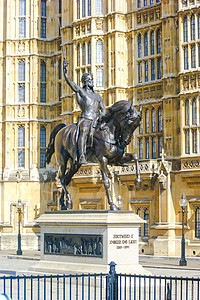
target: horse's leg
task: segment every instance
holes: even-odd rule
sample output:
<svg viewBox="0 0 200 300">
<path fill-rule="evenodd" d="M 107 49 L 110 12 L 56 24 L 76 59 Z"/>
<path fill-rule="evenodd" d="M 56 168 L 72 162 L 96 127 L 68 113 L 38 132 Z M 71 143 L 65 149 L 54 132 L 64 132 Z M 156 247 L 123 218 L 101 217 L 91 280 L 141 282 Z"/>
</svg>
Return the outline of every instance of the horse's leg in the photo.
<svg viewBox="0 0 200 300">
<path fill-rule="evenodd" d="M 62 187 L 62 191 L 60 199 L 61 209 L 61 210 L 65 210 L 67 209 L 65 204 L 64 201 L 64 190 L 66 193 L 66 188 L 64 180 L 66 170 L 67 160 L 68 162 L 68 158 L 69 157 L 65 158 L 63 156 L 62 154 L 57 160 L 59 164 L 58 179 L 59 177 Z"/>
<path fill-rule="evenodd" d="M 111 196 L 110 189 L 109 177 L 110 173 L 107 166 L 108 165 L 108 161 L 106 157 L 102 157 L 100 158 L 99 159 L 100 167 L 103 180 L 106 193 L 107 199 L 108 199 L 108 203 L 110 206 L 110 210 L 118 210 L 116 205 L 114 204 Z"/>
<path fill-rule="evenodd" d="M 74 174 L 77 172 L 81 165 L 77 163 L 72 165 L 71 166 L 69 170 L 65 176 L 64 181 L 65 191 L 67 199 L 67 209 L 71 210 L 72 208 L 72 202 L 69 192 L 68 192 L 66 187 L 70 182 Z"/>
<path fill-rule="evenodd" d="M 139 162 L 138 158 L 137 153 L 132 153 L 134 154 L 128 153 L 124 153 L 124 154 L 119 162 L 121 164 L 129 162 L 133 160 L 134 160 L 136 167 L 136 177 L 135 182 L 134 182 L 136 187 L 139 188 L 141 186 L 141 182 L 139 166 Z"/>
</svg>

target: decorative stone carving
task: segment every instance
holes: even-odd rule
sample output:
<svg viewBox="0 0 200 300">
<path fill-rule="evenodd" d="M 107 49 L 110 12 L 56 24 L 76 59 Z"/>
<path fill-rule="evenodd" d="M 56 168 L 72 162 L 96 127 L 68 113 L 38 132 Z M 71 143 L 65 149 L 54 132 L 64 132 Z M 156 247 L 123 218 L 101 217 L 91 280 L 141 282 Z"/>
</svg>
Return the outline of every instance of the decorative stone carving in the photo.
<svg viewBox="0 0 200 300">
<path fill-rule="evenodd" d="M 192 74 L 190 78 L 191 82 L 191 88 L 196 88 L 196 74 Z"/>
<path fill-rule="evenodd" d="M 76 31 L 76 35 L 80 35 L 80 25 L 77 25 L 75 29 Z"/>
<path fill-rule="evenodd" d="M 200 87 L 200 74 L 198 74 L 198 87 Z"/>
<path fill-rule="evenodd" d="M 149 16 L 150 21 L 154 21 L 154 11 L 152 11 L 154 10 L 150 11 Z"/>
<path fill-rule="evenodd" d="M 158 9 L 156 9 L 156 20 L 160 19 L 160 8 Z"/>
<path fill-rule="evenodd" d="M 198 160 L 188 160 L 184 162 L 183 165 L 183 169 L 191 169 L 196 168 L 197 169 L 198 168 L 199 170 L 200 166 L 200 161 Z"/>
<path fill-rule="evenodd" d="M 146 23 L 148 22 L 148 14 L 145 12 L 143 15 L 143 22 Z"/>
<path fill-rule="evenodd" d="M 96 29 L 99 30 L 103 30 L 103 19 L 96 19 Z"/>
<path fill-rule="evenodd" d="M 19 41 L 18 48 L 19 53 L 20 52 L 24 52 L 25 50 L 25 42 L 21 41 Z"/>
<path fill-rule="evenodd" d="M 185 90 L 189 89 L 189 76 L 184 76 L 183 79 L 183 89 Z"/>
<path fill-rule="evenodd" d="M 82 34 L 85 34 L 86 28 L 84 23 L 81 27 Z"/>
<path fill-rule="evenodd" d="M 161 170 L 161 174 L 158 176 L 158 180 L 160 184 L 161 189 L 166 190 L 166 186 L 167 176 L 165 175 L 163 170 Z"/>
<path fill-rule="evenodd" d="M 18 115 L 17 113 L 18 118 L 22 118 L 25 117 L 25 108 L 22 106 L 20 106 L 18 110 Z"/>
<path fill-rule="evenodd" d="M 182 0 L 182 3 L 185 7 L 187 4 L 187 0 Z"/>
<path fill-rule="evenodd" d="M 90 33 L 91 31 L 91 22 L 88 22 L 87 25 L 87 32 Z"/>
<path fill-rule="evenodd" d="M 141 24 L 141 14 L 137 14 L 137 24 Z"/>
</svg>

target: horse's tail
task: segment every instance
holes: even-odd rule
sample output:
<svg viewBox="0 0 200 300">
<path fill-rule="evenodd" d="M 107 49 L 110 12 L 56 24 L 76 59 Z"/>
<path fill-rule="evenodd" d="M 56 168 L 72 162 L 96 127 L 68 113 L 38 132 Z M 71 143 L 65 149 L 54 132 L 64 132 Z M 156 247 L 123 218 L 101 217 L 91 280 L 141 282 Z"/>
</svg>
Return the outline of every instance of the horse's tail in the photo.
<svg viewBox="0 0 200 300">
<path fill-rule="evenodd" d="M 51 160 L 51 158 L 54 152 L 55 152 L 55 148 L 54 146 L 55 142 L 55 138 L 57 134 L 62 128 L 66 126 L 64 123 L 59 123 L 61 124 L 56 125 L 52 131 L 50 135 L 50 140 L 47 148 L 46 151 L 45 158 L 46 156 L 46 163 L 49 164 Z"/>
</svg>

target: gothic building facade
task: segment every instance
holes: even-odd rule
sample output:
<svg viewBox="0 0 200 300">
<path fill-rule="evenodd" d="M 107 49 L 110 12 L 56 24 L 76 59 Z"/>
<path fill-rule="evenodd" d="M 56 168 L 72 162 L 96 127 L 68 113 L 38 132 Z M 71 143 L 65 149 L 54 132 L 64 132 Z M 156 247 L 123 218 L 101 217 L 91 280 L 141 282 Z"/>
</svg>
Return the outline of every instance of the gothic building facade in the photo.
<svg viewBox="0 0 200 300">
<path fill-rule="evenodd" d="M 80 111 L 75 95 L 66 84 L 62 71 L 62 61 L 65 56 L 69 63 L 69 75 L 80 86 L 82 73 L 89 72 L 93 73 L 95 89 L 101 96 L 106 108 L 120 100 L 128 100 L 138 107 L 142 105 L 142 123 L 135 133 L 132 142 L 127 148 L 127 152 L 138 152 L 142 182 L 141 188 L 136 189 L 134 185 L 135 175 L 135 165 L 111 168 L 112 177 L 111 184 L 113 197 L 116 202 L 119 194 L 122 198 L 124 210 L 132 210 L 147 221 L 140 229 L 140 253 L 159 255 L 180 255 L 181 239 L 181 217 L 179 201 L 184 191 L 187 201 L 187 212 L 185 216 L 186 255 L 197 257 L 200 253 L 200 158 L 199 137 L 200 115 L 200 101 L 199 97 L 200 79 L 200 0 L 120 0 L 78 0 L 74 1 L 50 0 L 0 0 L 0 12 L 3 25 L 0 29 L 0 73 L 2 85 L 0 87 L 0 132 L 1 150 L 0 168 L 1 172 L 0 191 L 1 210 L 0 215 L 0 248 L 15 247 L 17 227 L 17 204 L 19 197 L 22 202 L 22 247 L 37 248 L 40 231 L 35 220 L 43 211 L 59 209 L 59 184 L 56 178 L 56 163 L 54 157 L 50 165 L 45 165 L 45 151 L 51 131 L 55 125 L 61 122 L 68 124 L 77 122 Z M 108 209 L 98 165 L 88 165 L 81 168 L 72 181 L 69 188 L 74 204 L 74 209 Z"/>
</svg>

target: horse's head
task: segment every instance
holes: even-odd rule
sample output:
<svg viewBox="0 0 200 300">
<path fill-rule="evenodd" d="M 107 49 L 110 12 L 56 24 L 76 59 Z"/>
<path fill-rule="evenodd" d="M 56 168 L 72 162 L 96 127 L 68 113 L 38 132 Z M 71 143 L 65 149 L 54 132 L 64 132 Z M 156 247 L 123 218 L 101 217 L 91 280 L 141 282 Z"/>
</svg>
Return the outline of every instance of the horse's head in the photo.
<svg viewBox="0 0 200 300">
<path fill-rule="evenodd" d="M 142 106 L 140 106 L 139 111 L 131 104 L 131 105 L 124 121 L 124 123 L 122 127 L 122 138 L 124 141 L 124 142 L 126 145 L 130 143 L 133 133 L 140 124 L 141 123 L 142 113 Z"/>
</svg>

